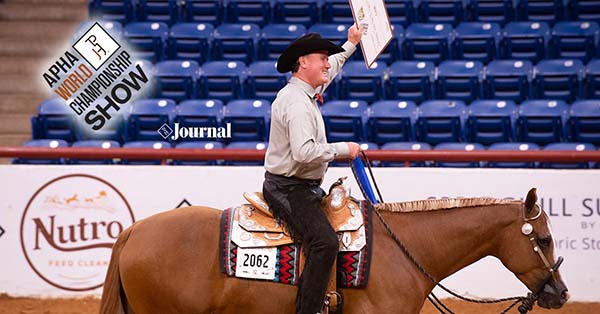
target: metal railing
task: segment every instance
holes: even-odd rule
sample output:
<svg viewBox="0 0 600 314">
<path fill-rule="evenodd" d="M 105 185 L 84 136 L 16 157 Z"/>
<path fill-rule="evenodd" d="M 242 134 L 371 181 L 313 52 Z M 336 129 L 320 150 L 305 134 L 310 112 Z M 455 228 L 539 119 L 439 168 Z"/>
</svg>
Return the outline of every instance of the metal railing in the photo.
<svg viewBox="0 0 600 314">
<path fill-rule="evenodd" d="M 50 148 L 28 147 L 5 146 L 0 148 L 0 157 L 14 157 L 35 159 L 50 158 L 97 159 L 107 159 L 164 160 L 222 160 L 251 161 L 264 160 L 265 150 L 241 149 L 196 149 L 164 148 L 160 149 L 144 148 L 112 148 L 108 149 L 96 148 Z M 566 163 L 589 162 L 600 162 L 600 151 L 461 151 L 436 150 L 428 151 L 392 150 L 373 150 L 365 152 L 370 160 L 403 162 L 416 161 L 434 161 L 455 162 L 478 161 L 501 162 L 559 162 Z"/>
</svg>

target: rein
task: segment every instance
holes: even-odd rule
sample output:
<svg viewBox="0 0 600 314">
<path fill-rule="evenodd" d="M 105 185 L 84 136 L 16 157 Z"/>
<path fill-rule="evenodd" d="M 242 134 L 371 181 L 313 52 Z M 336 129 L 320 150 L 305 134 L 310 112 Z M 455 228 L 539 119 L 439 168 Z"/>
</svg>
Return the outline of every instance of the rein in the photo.
<svg viewBox="0 0 600 314">
<path fill-rule="evenodd" d="M 474 303 L 485 304 L 500 303 L 510 301 L 515 301 L 499 314 L 504 314 L 518 304 L 522 303 L 518 308 L 520 314 L 525 314 L 533 308 L 535 302 L 538 298 L 539 293 L 543 290 L 544 286 L 554 277 L 556 272 L 563 261 L 563 257 L 559 257 L 555 265 L 551 266 L 537 244 L 537 240 L 534 236 L 530 238 L 534 251 L 539 254 L 542 260 L 549 271 L 548 275 L 539 285 L 534 293 L 529 292 L 527 296 L 520 296 L 495 299 L 474 299 L 462 296 L 452 291 L 443 285 L 421 265 L 402 242 L 395 234 L 386 222 L 379 211 L 374 208 L 371 200 L 367 197 L 368 202 L 373 208 L 372 210 L 378 218 L 387 232 L 401 250 L 416 267 L 423 274 L 434 284 L 453 296 L 462 300 Z M 442 314 L 453 314 L 455 313 L 439 300 L 432 291 L 427 298 L 438 311 Z M 360 151 L 364 159 L 371 179 L 379 197 L 379 201 L 383 203 L 383 199 L 373 174 L 369 160 L 364 151 Z M 354 163 L 350 162 L 351 169 L 360 189 L 364 196 L 368 196 L 358 177 Z M 526 222 L 523 229 L 525 229 L 525 225 L 529 225 L 531 229 L 528 234 L 522 233 L 527 236 L 533 231 L 533 227 L 526 221 L 534 220 L 541 215 L 541 206 L 539 213 L 536 217 L 523 219 Z"/>
</svg>

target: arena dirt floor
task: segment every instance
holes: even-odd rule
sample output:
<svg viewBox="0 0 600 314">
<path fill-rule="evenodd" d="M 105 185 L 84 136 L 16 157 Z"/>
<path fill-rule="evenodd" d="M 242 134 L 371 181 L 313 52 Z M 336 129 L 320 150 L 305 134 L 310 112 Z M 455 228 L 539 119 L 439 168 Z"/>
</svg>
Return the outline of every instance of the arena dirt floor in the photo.
<svg viewBox="0 0 600 314">
<path fill-rule="evenodd" d="M 90 297 L 75 299 L 46 299 L 24 298 L 15 298 L 4 294 L 0 294 L 0 314 L 97 314 L 99 309 L 100 299 Z M 471 304 L 456 300 L 443 300 L 456 314 L 485 314 L 500 313 L 509 304 L 493 305 L 481 305 Z M 531 314 L 600 314 L 600 303 L 586 303 L 572 302 L 567 304 L 561 310 L 546 310 L 535 307 Z M 420 314 L 434 314 L 439 313 L 428 303 Z M 508 313 L 519 313 L 515 308 Z"/>
</svg>

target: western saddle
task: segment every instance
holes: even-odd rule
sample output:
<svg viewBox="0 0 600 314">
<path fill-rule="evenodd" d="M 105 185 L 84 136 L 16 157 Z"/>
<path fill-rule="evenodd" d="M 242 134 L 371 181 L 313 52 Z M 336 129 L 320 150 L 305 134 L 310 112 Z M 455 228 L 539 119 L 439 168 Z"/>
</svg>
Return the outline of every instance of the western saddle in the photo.
<svg viewBox="0 0 600 314">
<path fill-rule="evenodd" d="M 244 197 L 250 204 L 240 206 L 234 214 L 232 226 L 231 239 L 238 246 L 244 248 L 268 248 L 293 243 L 292 239 L 274 217 L 260 192 L 244 193 Z M 358 202 L 349 195 L 349 188 L 345 187 L 343 183 L 344 178 L 340 178 L 330 189 L 330 193 L 322 200 L 322 206 L 330 223 L 340 239 L 339 251 L 360 251 L 366 244 L 364 221 Z M 334 313 L 340 306 L 342 302 L 341 297 L 336 288 L 335 262 L 328 286 L 323 313 Z M 300 271 L 304 268 L 304 254 L 300 255 Z"/>
</svg>

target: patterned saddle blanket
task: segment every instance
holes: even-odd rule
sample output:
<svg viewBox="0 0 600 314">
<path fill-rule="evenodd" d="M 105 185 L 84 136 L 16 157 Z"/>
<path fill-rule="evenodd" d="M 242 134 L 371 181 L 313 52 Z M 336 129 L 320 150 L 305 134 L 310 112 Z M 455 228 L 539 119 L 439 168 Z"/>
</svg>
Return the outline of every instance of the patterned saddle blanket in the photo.
<svg viewBox="0 0 600 314">
<path fill-rule="evenodd" d="M 271 214 L 260 193 L 245 193 L 244 197 L 251 203 L 224 210 L 221 220 L 221 271 L 227 275 L 243 278 L 258 279 L 297 285 L 300 269 L 301 244 L 293 241 Z M 365 202 L 358 202 L 348 196 L 344 186 L 340 185 L 331 189 L 331 193 L 323 200 L 322 207 L 340 240 L 337 262 L 337 286 L 345 288 L 364 288 L 367 283 L 371 252 L 371 216 Z"/>
</svg>

